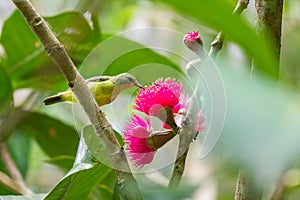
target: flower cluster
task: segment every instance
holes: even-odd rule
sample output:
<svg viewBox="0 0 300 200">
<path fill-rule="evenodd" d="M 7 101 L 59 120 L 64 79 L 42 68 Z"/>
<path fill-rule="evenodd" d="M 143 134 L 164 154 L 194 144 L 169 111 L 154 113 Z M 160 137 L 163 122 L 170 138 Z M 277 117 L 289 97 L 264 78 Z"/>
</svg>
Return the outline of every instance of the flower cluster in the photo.
<svg viewBox="0 0 300 200">
<path fill-rule="evenodd" d="M 124 139 L 127 151 L 130 158 L 136 166 L 140 168 L 149 163 L 153 160 L 155 150 L 159 148 L 175 136 L 173 131 L 174 125 L 169 121 L 174 122 L 175 126 L 180 127 L 183 121 L 188 105 L 188 101 L 189 97 L 182 92 L 182 83 L 170 78 L 165 79 L 161 78 L 152 84 L 139 91 L 135 99 L 134 109 L 142 112 L 147 115 L 146 120 L 135 114 L 133 116 L 124 131 Z M 150 116 L 155 116 L 162 120 L 162 122 L 166 131 L 162 134 L 155 134 L 155 132 L 151 126 L 150 120 Z M 194 130 L 200 132 L 205 130 L 203 113 L 201 111 L 195 116 L 194 123 Z M 164 120 L 161 115 L 162 111 L 171 113 L 171 115 L 166 114 Z M 171 120 L 167 118 L 172 118 Z"/>
<path fill-rule="evenodd" d="M 182 86 L 180 82 L 176 82 L 175 78 L 173 80 L 169 78 L 165 80 L 161 78 L 161 79 L 157 80 L 155 83 L 148 87 L 140 91 L 135 100 L 135 104 L 136 104 L 134 108 L 149 115 L 155 116 L 161 108 L 166 107 L 172 108 L 178 104 L 180 95 L 182 90 Z"/>
</svg>

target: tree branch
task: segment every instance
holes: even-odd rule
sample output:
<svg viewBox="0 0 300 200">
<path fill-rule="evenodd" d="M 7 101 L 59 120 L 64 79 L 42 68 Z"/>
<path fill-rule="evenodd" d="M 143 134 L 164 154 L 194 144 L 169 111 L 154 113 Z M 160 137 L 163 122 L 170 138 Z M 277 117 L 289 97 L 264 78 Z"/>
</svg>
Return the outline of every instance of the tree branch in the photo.
<svg viewBox="0 0 300 200">
<path fill-rule="evenodd" d="M 275 70 L 278 78 L 279 72 L 280 53 L 281 45 L 281 36 L 282 18 L 283 0 L 255 0 L 255 6 L 257 14 L 257 27 L 258 33 L 264 37 L 264 38 L 268 38 L 271 41 L 273 52 L 275 56 L 276 61 L 276 65 L 274 67 L 274 72 Z M 253 72 L 256 69 L 252 69 Z M 252 66 L 255 68 L 255 65 Z"/>
<path fill-rule="evenodd" d="M 210 50 L 208 54 L 211 58 L 215 58 L 220 50 L 222 49 L 225 35 L 224 37 L 222 30 L 217 35 L 216 37 L 211 44 L 211 46 Z M 249 0 L 238 0 L 233 12 L 233 15 L 240 15 L 247 7 L 249 3 Z"/>
<path fill-rule="evenodd" d="M 12 189 L 21 194 L 26 195 L 30 195 L 34 193 L 26 186 L 26 185 L 20 172 L 10 154 L 5 143 L 1 141 L 0 146 L 0 151 L 1 157 L 6 168 L 10 175 L 11 175 L 12 179 L 6 175 L 1 172 L 0 177 L 0 182 L 1 182 L 5 185 L 11 189 Z"/>
<path fill-rule="evenodd" d="M 281 46 L 281 36 L 282 20 L 283 0 L 255 0 L 255 5 L 257 16 L 257 30 L 260 35 L 265 38 L 268 38 L 271 42 L 273 53 L 274 53 L 275 63 L 273 70 L 276 72 L 277 78 L 279 77 L 280 56 Z M 282 196 L 284 191 L 284 187 L 280 181 L 271 198 L 272 199 L 278 199 Z M 252 64 L 251 75 L 254 75 L 257 67 L 254 60 L 254 64 Z"/>
<path fill-rule="evenodd" d="M 29 26 L 43 44 L 48 54 L 62 72 L 68 82 L 68 85 L 76 96 L 92 124 L 97 135 L 101 140 L 105 147 L 108 155 L 116 172 L 118 182 L 125 195 L 125 199 L 142 199 L 138 186 L 132 174 L 125 155 L 118 142 L 114 134 L 112 127 L 106 119 L 105 114 L 101 111 L 86 84 L 86 82 L 75 66 L 62 44 L 57 39 L 43 19 L 37 12 L 28 0 L 12 0 L 24 17 Z"/>
</svg>

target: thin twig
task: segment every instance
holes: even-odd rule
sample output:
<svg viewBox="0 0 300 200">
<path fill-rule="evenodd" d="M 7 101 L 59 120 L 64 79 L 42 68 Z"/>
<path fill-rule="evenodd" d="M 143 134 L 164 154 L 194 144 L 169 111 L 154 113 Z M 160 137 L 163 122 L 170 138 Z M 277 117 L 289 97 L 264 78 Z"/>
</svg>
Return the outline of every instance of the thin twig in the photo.
<svg viewBox="0 0 300 200">
<path fill-rule="evenodd" d="M 186 160 L 190 145 L 197 135 L 197 132 L 193 130 L 193 128 L 194 124 L 192 119 L 194 118 L 195 113 L 198 109 L 198 108 L 195 102 L 197 97 L 198 88 L 198 84 L 197 84 L 194 90 L 194 94 L 190 97 L 189 104 L 185 119 L 182 124 L 182 126 L 179 130 L 179 142 L 177 154 L 177 158 L 174 164 L 173 170 L 169 183 L 168 187 L 171 188 L 176 188 L 178 187 L 184 172 Z"/>
<path fill-rule="evenodd" d="M 169 184 L 169 187 L 176 188 L 179 184 L 185 168 L 185 164 L 190 144 L 196 136 L 195 131 L 192 131 L 193 129 L 187 121 L 192 119 L 193 113 L 190 111 L 194 110 L 198 110 L 195 106 L 194 102 L 197 96 L 197 92 L 198 88 L 197 87 L 194 89 L 194 93 L 190 101 L 190 108 L 189 106 L 190 113 L 188 110 L 186 120 L 184 123 L 185 125 L 180 129 L 179 136 L 179 146 L 177 154 L 177 158 L 174 164 L 173 172 L 172 173 Z M 220 31 L 214 40 L 211 44 L 211 47 L 209 53 L 208 52 L 208 57 L 215 58 L 218 53 L 222 48 L 224 39 L 224 35 Z M 233 12 L 234 15 L 238 15 L 241 14 L 244 9 L 246 9 L 249 2 L 249 0 L 238 0 L 237 4 Z M 198 54 L 202 59 L 203 61 L 205 58 L 202 54 Z M 191 73 L 193 77 L 196 75 L 192 73 Z M 199 62 L 203 62 L 200 59 Z M 192 67 L 195 64 L 191 64 Z"/>
<path fill-rule="evenodd" d="M 0 184 L 1 184 L 9 189 L 14 191 L 18 193 L 19 194 L 25 195 L 29 195 L 28 193 L 24 192 L 24 189 L 17 183 L 11 178 L 7 175 L 4 173 L 0 171 Z"/>
<path fill-rule="evenodd" d="M 236 185 L 236 189 L 235 196 L 234 200 L 254 200 L 261 199 L 261 191 L 259 190 L 258 189 L 253 182 L 253 181 L 250 176 L 246 175 L 248 174 L 241 170 L 240 169 L 238 176 L 238 180 Z"/>
<path fill-rule="evenodd" d="M 276 183 L 275 188 L 271 196 L 270 200 L 279 200 L 283 199 L 284 193 L 285 193 L 287 188 L 286 187 L 284 184 L 282 179 L 284 178 L 281 178 L 277 184 Z"/>
<path fill-rule="evenodd" d="M 219 52 L 222 48 L 223 47 L 224 37 L 223 32 L 220 31 L 217 35 L 216 37 L 211 44 L 211 46 L 210 50 L 208 54 L 209 57 L 214 58 L 216 57 Z"/>
<path fill-rule="evenodd" d="M 238 0 L 237 3 L 237 4 L 233 12 L 234 15 L 240 15 L 247 7 L 249 3 L 249 0 Z"/>
<path fill-rule="evenodd" d="M 186 149 L 186 150 L 180 157 L 176 159 L 173 170 L 172 175 L 170 179 L 168 187 L 171 188 L 176 188 L 178 187 L 182 177 L 185 167 L 186 158 L 188 153 L 188 149 Z"/>
<path fill-rule="evenodd" d="M 211 46 L 210 50 L 208 54 L 211 58 L 215 58 L 220 50 L 222 49 L 225 35 L 224 37 L 222 30 L 217 35 L 216 37 L 211 44 Z M 233 15 L 240 15 L 247 7 L 249 3 L 249 0 L 238 0 L 233 12 Z"/>
<path fill-rule="evenodd" d="M 11 175 L 12 179 L 7 179 L 10 177 L 7 177 L 2 174 L 0 178 L 0 181 L 7 185 L 12 189 L 13 189 L 19 193 L 22 194 L 26 195 L 30 195 L 34 193 L 26 186 L 26 185 L 20 172 L 10 154 L 5 143 L 3 142 L 1 142 L 0 147 L 0 152 L 2 160 L 6 168 L 10 175 Z"/>
<path fill-rule="evenodd" d="M 58 40 L 43 19 L 37 12 L 28 0 L 12 0 L 24 17 L 29 26 L 43 44 L 48 54 L 63 74 L 68 82 L 68 85 L 76 96 L 92 124 L 97 135 L 101 140 L 105 147 L 108 155 L 109 156 L 113 166 L 116 170 L 118 182 L 125 195 L 124 199 L 142 199 L 138 186 L 132 174 L 123 150 L 121 149 L 118 141 L 114 134 L 113 128 L 106 119 L 104 114 L 100 109 L 88 88 L 84 79 L 77 69 L 63 46 Z"/>
</svg>

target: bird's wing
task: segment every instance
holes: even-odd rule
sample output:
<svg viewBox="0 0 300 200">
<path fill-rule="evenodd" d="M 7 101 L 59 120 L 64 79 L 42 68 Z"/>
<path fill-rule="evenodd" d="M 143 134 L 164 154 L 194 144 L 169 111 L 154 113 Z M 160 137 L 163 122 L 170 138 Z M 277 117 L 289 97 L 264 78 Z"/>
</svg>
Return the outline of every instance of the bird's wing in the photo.
<svg viewBox="0 0 300 200">
<path fill-rule="evenodd" d="M 106 81 L 110 79 L 110 76 L 95 76 L 97 77 L 92 77 L 86 80 L 89 82 L 99 82 Z"/>
</svg>

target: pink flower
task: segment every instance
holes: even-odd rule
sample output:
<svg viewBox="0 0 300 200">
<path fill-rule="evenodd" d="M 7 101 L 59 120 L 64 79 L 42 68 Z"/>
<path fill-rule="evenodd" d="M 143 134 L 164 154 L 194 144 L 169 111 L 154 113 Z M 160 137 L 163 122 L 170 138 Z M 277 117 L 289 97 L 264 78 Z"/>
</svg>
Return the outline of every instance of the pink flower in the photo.
<svg viewBox="0 0 300 200">
<path fill-rule="evenodd" d="M 202 131 L 206 130 L 205 121 L 205 117 L 201 109 L 194 118 L 194 130 L 198 132 L 204 132 Z"/>
<path fill-rule="evenodd" d="M 184 38 L 184 43 L 190 42 L 194 42 L 198 39 L 196 38 L 200 38 L 199 33 L 196 31 L 191 31 L 193 32 L 188 32 L 186 36 Z"/>
<path fill-rule="evenodd" d="M 203 43 L 198 32 L 196 31 L 191 31 L 193 32 L 188 32 L 186 36 L 184 38 L 184 44 L 191 50 L 200 56 L 200 58 L 205 56 L 203 49 Z"/>
<path fill-rule="evenodd" d="M 161 78 L 162 79 L 158 79 L 155 83 L 150 86 L 147 86 L 138 93 L 135 100 L 135 104 L 134 108 L 149 115 L 151 115 L 155 116 L 161 108 L 166 107 L 173 109 L 174 106 L 178 104 L 180 95 L 182 90 L 182 84 L 174 79 L 169 78 L 165 79 Z"/>
<path fill-rule="evenodd" d="M 140 168 L 144 166 L 145 164 L 149 164 L 153 159 L 155 150 L 154 149 L 154 148 L 149 147 L 147 143 L 147 139 L 150 135 L 151 131 L 150 120 L 148 117 L 146 123 L 142 118 L 135 114 L 134 114 L 126 128 L 123 136 L 126 147 L 130 158 L 136 166 Z"/>
<path fill-rule="evenodd" d="M 161 147 L 175 136 L 174 131 L 179 127 L 181 127 L 186 117 L 187 108 L 189 107 L 189 96 L 182 92 L 182 84 L 174 79 L 168 78 L 165 79 L 161 78 L 151 85 L 147 86 L 138 93 L 135 99 L 135 109 L 145 113 L 148 116 L 146 121 L 137 115 L 134 114 L 126 128 L 123 136 L 128 155 L 135 165 L 140 168 L 152 162 L 156 150 Z M 150 124 L 150 115 L 155 116 L 162 120 L 166 129 L 172 129 L 158 133 L 153 130 Z M 203 132 L 206 128 L 204 124 L 205 119 L 201 110 L 194 118 L 194 130 L 198 132 Z M 163 117 L 164 111 L 166 115 L 164 120 Z"/>
</svg>

